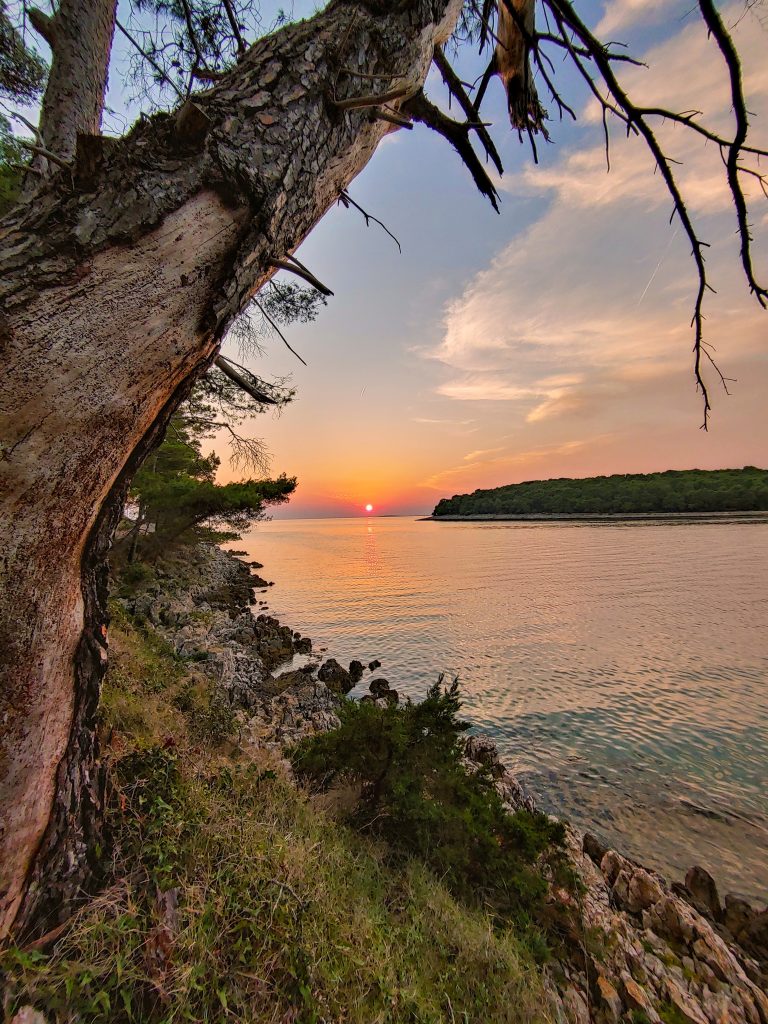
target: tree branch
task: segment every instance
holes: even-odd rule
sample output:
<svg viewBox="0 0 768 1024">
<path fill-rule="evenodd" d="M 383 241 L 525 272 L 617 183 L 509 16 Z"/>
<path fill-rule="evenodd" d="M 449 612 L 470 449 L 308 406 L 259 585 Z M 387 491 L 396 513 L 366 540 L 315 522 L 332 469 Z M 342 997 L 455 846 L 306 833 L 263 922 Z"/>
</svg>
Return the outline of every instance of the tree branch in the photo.
<svg viewBox="0 0 768 1024">
<path fill-rule="evenodd" d="M 469 141 L 470 125 L 458 122 L 448 117 L 426 98 L 421 89 L 417 94 L 405 103 L 403 107 L 415 120 L 424 124 L 450 142 L 470 172 L 479 191 L 488 198 L 495 210 L 499 212 L 497 190 L 480 162 Z"/>
<path fill-rule="evenodd" d="M 214 365 L 242 390 L 260 404 L 271 405 L 278 405 L 279 401 L 262 390 L 263 382 L 249 373 L 242 372 L 242 368 L 237 368 L 229 361 L 219 354 L 214 361 Z"/>
</svg>

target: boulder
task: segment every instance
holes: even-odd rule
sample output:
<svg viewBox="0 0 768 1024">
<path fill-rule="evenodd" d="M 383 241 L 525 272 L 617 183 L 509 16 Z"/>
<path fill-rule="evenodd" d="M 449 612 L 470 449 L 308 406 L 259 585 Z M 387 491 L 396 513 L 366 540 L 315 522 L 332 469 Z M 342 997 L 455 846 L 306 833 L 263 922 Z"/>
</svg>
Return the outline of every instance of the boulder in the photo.
<svg viewBox="0 0 768 1024">
<path fill-rule="evenodd" d="M 635 913 L 639 913 L 652 906 L 660 900 L 664 894 L 662 887 L 653 875 L 641 868 L 634 870 L 629 883 L 627 906 L 629 910 Z"/>
<path fill-rule="evenodd" d="M 348 672 L 335 659 L 331 658 L 325 661 L 321 666 L 318 672 L 318 679 L 326 684 L 331 691 L 335 693 L 346 694 L 353 688 L 354 684 Z"/>
<path fill-rule="evenodd" d="M 712 876 L 702 866 L 694 865 L 687 873 L 685 877 L 685 885 L 692 898 L 692 902 L 696 908 L 706 916 L 718 920 L 722 914 L 722 910 L 716 884 Z"/>
<path fill-rule="evenodd" d="M 376 698 L 385 697 L 390 689 L 390 685 L 387 679 L 381 678 L 376 678 L 371 681 L 369 685 L 370 693 Z"/>
<path fill-rule="evenodd" d="M 364 670 L 363 664 L 358 660 L 352 660 L 349 665 L 349 673 L 350 677 L 355 684 L 362 679 Z"/>
<path fill-rule="evenodd" d="M 381 667 L 381 662 L 378 660 L 374 660 L 368 663 L 369 672 L 370 671 L 372 672 Z"/>
<path fill-rule="evenodd" d="M 599 867 L 608 849 L 591 833 L 588 832 L 584 834 L 582 847 L 585 854 Z"/>
<path fill-rule="evenodd" d="M 465 756 L 471 761 L 489 767 L 493 766 L 499 762 L 498 752 L 495 741 L 487 736 L 479 735 L 475 735 L 467 738 L 464 751 Z"/>
<path fill-rule="evenodd" d="M 600 864 L 600 869 L 609 885 L 612 886 L 622 870 L 631 868 L 628 861 L 615 851 L 609 849 L 603 857 Z"/>
<path fill-rule="evenodd" d="M 300 637 L 293 642 L 296 653 L 308 655 L 312 652 L 312 640 L 308 637 Z"/>
<path fill-rule="evenodd" d="M 729 932 L 735 937 L 745 928 L 757 913 L 746 900 L 734 894 L 726 894 L 724 901 L 724 908 L 722 922 Z"/>
<path fill-rule="evenodd" d="M 738 941 L 748 952 L 761 961 L 768 961 L 768 909 L 755 914 L 738 935 Z"/>
</svg>

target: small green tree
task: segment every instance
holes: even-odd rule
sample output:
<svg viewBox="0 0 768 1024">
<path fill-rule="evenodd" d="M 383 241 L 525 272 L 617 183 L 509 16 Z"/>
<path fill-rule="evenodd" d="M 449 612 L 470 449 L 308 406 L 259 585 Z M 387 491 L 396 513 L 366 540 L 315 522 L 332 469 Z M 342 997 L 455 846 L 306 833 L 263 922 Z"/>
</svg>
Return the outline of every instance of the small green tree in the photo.
<svg viewBox="0 0 768 1024">
<path fill-rule="evenodd" d="M 463 762 L 460 738 L 469 725 L 459 719 L 458 681 L 444 690 L 441 677 L 420 704 L 380 707 L 370 702 L 345 702 L 340 709 L 340 728 L 303 740 L 292 753 L 292 762 L 299 775 L 326 789 L 343 780 L 360 786 L 360 799 L 351 816 L 351 822 L 362 831 L 386 840 L 395 855 L 420 858 L 461 898 L 489 907 L 500 919 L 513 919 L 524 924 L 539 920 L 546 884 L 535 862 L 542 853 L 563 843 L 563 826 L 538 813 L 521 810 L 513 814 L 504 807 L 488 768 L 468 771 Z"/>
<path fill-rule="evenodd" d="M 150 558 L 172 546 L 203 541 L 216 542 L 237 538 L 239 532 L 265 515 L 266 507 L 287 501 L 296 486 L 296 480 L 282 475 L 274 479 L 253 479 L 221 485 L 214 481 L 220 461 L 215 454 L 203 455 L 200 439 L 181 415 L 172 419 L 166 440 L 145 462 L 134 478 L 129 499 L 131 525 L 123 538 L 130 562 L 134 561 L 138 554 Z"/>
</svg>

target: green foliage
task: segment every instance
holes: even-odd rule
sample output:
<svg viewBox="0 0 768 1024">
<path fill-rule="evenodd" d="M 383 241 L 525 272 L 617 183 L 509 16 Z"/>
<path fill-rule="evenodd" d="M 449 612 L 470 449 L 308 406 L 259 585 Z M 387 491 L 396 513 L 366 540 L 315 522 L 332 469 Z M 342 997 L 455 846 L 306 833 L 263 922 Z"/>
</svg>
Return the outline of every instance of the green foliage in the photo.
<svg viewBox="0 0 768 1024">
<path fill-rule="evenodd" d="M 145 716 L 136 733 L 122 727 L 106 754 L 112 768 L 108 822 L 113 842 L 107 864 L 112 882 L 78 912 L 52 947 L 41 953 L 11 947 L 0 954 L 4 1014 L 10 1019 L 25 1004 L 39 1009 L 50 1024 L 86 1021 L 90 1024 L 160 1024 L 291 1021 L 297 1024 L 343 1021 L 347 1024 L 437 1024 L 449 1018 L 499 1024 L 552 1024 L 542 980 L 513 929 L 491 929 L 482 910 L 462 908 L 435 877 L 414 861 L 393 866 L 375 843 L 332 820 L 286 780 L 276 761 L 238 763 L 197 746 L 182 705 L 194 716 L 199 698 L 174 700 L 195 682 L 179 673 L 179 663 L 125 616 L 116 615 L 110 630 L 111 661 L 106 680 L 105 735 L 114 734 L 114 694 L 134 699 Z M 166 668 L 166 688 L 160 693 L 146 673 Z"/>
<path fill-rule="evenodd" d="M 8 14 L 6 3 L 0 0 L 0 98 L 30 103 L 37 99 L 42 91 L 47 70 L 45 63 L 35 51 L 27 46 Z M 0 216 L 4 215 L 16 202 L 22 183 L 22 167 L 28 160 L 29 152 L 13 134 L 9 120 L 0 114 Z"/>
<path fill-rule="evenodd" d="M 616 514 L 629 513 L 715 512 L 768 510 L 768 471 L 749 466 L 739 470 L 700 471 L 668 471 L 660 473 L 604 476 L 581 479 L 564 478 L 515 484 L 442 499 L 432 512 L 436 517 L 453 515 L 512 515 L 574 513 Z"/>
<path fill-rule="evenodd" d="M 168 550 L 169 546 L 203 541 L 214 542 L 238 537 L 238 531 L 264 516 L 266 507 L 287 501 L 297 482 L 282 475 L 275 479 L 251 480 L 220 485 L 215 483 L 215 473 L 220 461 L 215 455 L 203 456 L 199 439 L 179 418 L 175 418 L 163 443 L 144 463 L 134 478 L 129 496 L 137 511 L 133 524 L 123 535 L 122 544 L 129 549 L 131 561 L 139 552 L 151 557 Z"/>
<path fill-rule="evenodd" d="M 38 98 L 42 91 L 47 71 L 46 64 L 37 53 L 26 45 L 22 36 L 16 28 L 8 14 L 7 5 L 4 0 L 0 0 L 0 97 L 29 103 Z"/>
<path fill-rule="evenodd" d="M 538 915 L 546 887 L 536 861 L 542 853 L 563 841 L 563 827 L 540 814 L 506 811 L 487 771 L 468 772 L 462 763 L 460 737 L 468 726 L 457 718 L 460 707 L 457 683 L 444 690 L 438 680 L 422 703 L 383 707 L 367 702 L 346 704 L 339 729 L 304 740 L 292 753 L 293 766 L 303 777 L 328 788 L 343 781 L 361 786 L 360 798 L 350 820 L 359 830 L 385 840 L 392 851 L 403 857 L 416 857 L 434 871 L 456 895 L 493 909 L 498 918 L 526 924 Z"/>
</svg>

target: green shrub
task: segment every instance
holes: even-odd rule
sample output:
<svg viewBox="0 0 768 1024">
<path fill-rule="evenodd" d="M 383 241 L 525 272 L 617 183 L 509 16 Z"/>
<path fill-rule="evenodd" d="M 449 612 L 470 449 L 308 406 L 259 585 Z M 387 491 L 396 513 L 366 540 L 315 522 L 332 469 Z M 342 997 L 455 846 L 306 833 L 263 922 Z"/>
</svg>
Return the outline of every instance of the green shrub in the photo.
<svg viewBox="0 0 768 1024">
<path fill-rule="evenodd" d="M 382 707 L 369 702 L 345 704 L 338 729 L 303 740 L 292 753 L 292 764 L 299 775 L 327 789 L 342 781 L 360 786 L 360 796 L 350 820 L 361 831 L 385 840 L 395 855 L 419 858 L 443 880 L 456 896 L 489 907 L 498 918 L 529 924 L 538 917 L 547 885 L 536 862 L 542 853 L 563 843 L 563 825 L 551 822 L 545 815 L 522 810 L 512 814 L 505 809 L 486 768 L 472 773 L 463 766 L 460 738 L 468 726 L 457 717 L 460 707 L 457 681 L 444 690 L 439 679 L 422 703 Z"/>
</svg>

